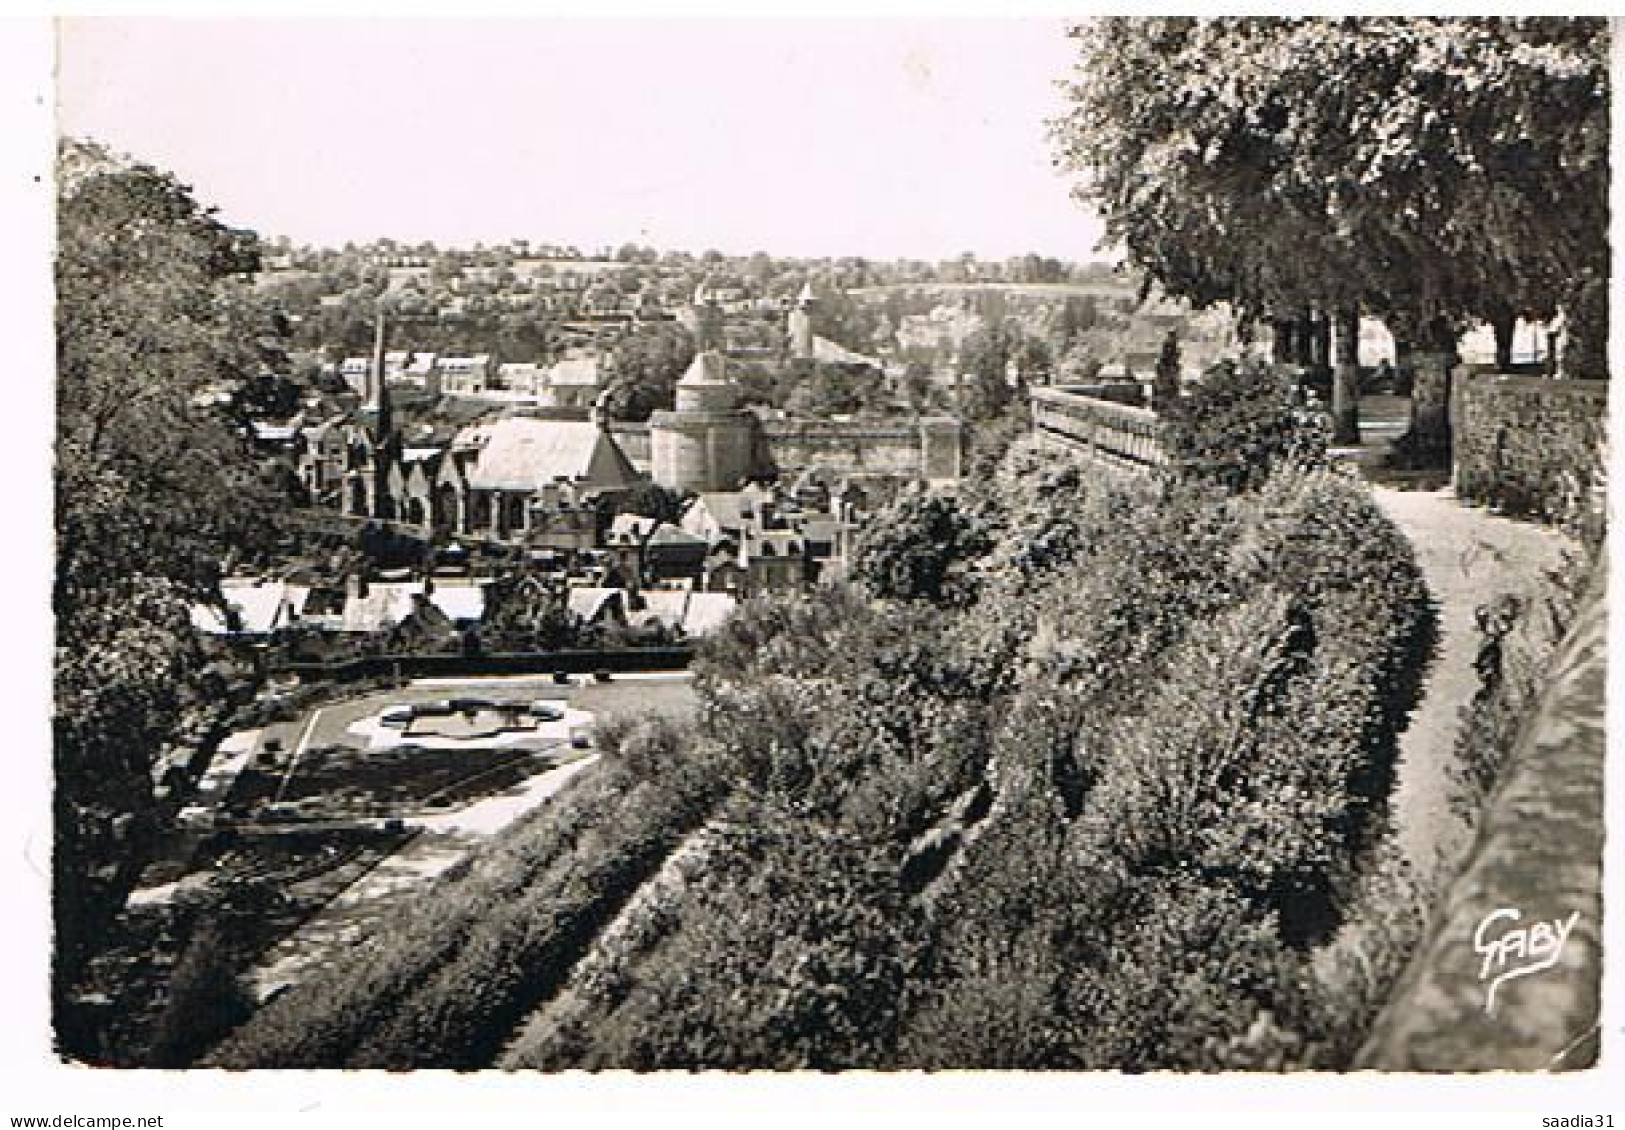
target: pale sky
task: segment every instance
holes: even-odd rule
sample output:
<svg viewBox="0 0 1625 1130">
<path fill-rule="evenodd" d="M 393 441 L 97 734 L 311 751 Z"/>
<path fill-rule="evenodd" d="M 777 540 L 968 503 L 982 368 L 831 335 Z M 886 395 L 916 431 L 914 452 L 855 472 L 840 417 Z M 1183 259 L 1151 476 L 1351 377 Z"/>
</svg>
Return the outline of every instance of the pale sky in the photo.
<svg viewBox="0 0 1625 1130">
<path fill-rule="evenodd" d="M 942 258 L 968 251 L 994 259 L 1031 251 L 1077 261 L 1096 258 L 1099 220 L 1069 198 L 1066 181 L 1051 168 L 1043 121 L 1061 109 L 1054 83 L 1069 69 L 1069 43 L 1055 20 L 486 20 L 68 20 L 60 31 L 60 127 L 173 171 L 228 220 L 266 234 L 331 245 L 381 236 L 462 245 L 518 238 L 576 244 L 585 252 L 630 240 L 689 251 Z"/>
</svg>

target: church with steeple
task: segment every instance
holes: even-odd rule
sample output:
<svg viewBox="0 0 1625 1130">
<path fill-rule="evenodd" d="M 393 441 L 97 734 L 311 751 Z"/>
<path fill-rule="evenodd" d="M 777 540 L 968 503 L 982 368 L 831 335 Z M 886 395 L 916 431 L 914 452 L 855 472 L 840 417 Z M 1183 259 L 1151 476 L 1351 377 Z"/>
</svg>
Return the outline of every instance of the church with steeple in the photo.
<svg viewBox="0 0 1625 1130">
<path fill-rule="evenodd" d="M 401 523 L 446 536 L 469 535 L 530 539 L 544 545 L 551 539 L 569 547 L 591 546 L 596 499 L 633 489 L 642 479 L 602 419 L 560 420 L 512 416 L 467 424 L 454 432 L 420 423 L 404 433 L 393 412 L 385 369 L 387 322 L 380 310 L 372 356 L 358 408 L 303 432 L 297 472 L 312 502 L 352 517 Z"/>
<path fill-rule="evenodd" d="M 381 307 L 377 315 L 373 350 L 364 388 L 363 401 L 356 414 L 357 433 L 355 439 L 362 448 L 361 458 L 357 459 L 345 492 L 346 512 L 381 518 L 399 518 L 393 501 L 397 494 L 390 480 L 390 472 L 398 467 L 402 444 L 393 422 L 385 364 L 387 317 Z"/>
</svg>

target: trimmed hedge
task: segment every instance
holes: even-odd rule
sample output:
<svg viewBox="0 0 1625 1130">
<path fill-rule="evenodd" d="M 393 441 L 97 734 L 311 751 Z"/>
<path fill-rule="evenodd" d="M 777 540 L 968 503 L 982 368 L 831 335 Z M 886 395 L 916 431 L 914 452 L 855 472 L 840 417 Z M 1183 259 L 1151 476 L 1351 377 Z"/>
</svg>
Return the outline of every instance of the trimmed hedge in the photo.
<svg viewBox="0 0 1625 1130">
<path fill-rule="evenodd" d="M 994 738 L 997 803 L 987 826 L 948 873 L 932 909 L 933 973 L 913 987 L 903 1062 L 927 1067 L 1187 1068 L 1320 1063 L 1352 1046 L 1401 961 L 1375 957 L 1376 983 L 1357 988 L 1347 976 L 1321 990 L 1309 953 L 1330 939 L 1346 949 L 1353 912 L 1370 924 L 1368 863 L 1385 838 L 1397 740 L 1431 653 L 1435 616 L 1410 546 L 1374 504 L 1363 484 L 1332 472 L 1284 468 L 1242 496 L 1169 488 L 1160 508 L 1128 516 L 1116 530 L 1095 524 L 1066 572 L 1038 596 L 1041 627 L 1027 649 L 1029 671 Z M 1400 946 L 1415 933 L 1377 931 Z"/>
<path fill-rule="evenodd" d="M 1453 410 L 1454 440 L 1453 483 L 1460 498 L 1505 513 L 1546 522 L 1566 531 L 1593 548 L 1602 545 L 1606 531 L 1606 507 L 1608 382 L 1465 374 L 1457 377 Z"/>
<path fill-rule="evenodd" d="M 571 1065 L 595 1069 L 833 1069 L 890 1066 L 896 1044 L 897 1004 L 912 969 L 911 939 L 919 933 L 911 908 L 896 884 L 896 856 L 851 835 L 799 823 L 753 800 L 738 799 L 728 811 L 730 829 L 703 870 L 684 889 L 680 915 L 672 931 L 633 968 L 630 984 L 612 1009 L 598 1016 Z"/>
<path fill-rule="evenodd" d="M 578 649 L 543 652 L 468 654 L 392 654 L 370 655 L 334 662 L 287 662 L 274 667 L 276 673 L 295 674 L 306 680 L 348 682 L 366 679 L 568 673 L 582 674 L 602 670 L 617 672 L 680 670 L 688 667 L 694 651 L 688 646 L 604 649 Z"/>
<path fill-rule="evenodd" d="M 270 1003 L 208 1057 L 209 1065 L 235 1068 L 333 1067 L 342 1065 L 356 1048 L 470 938 L 491 907 L 508 903 L 575 850 L 586 833 L 622 805 L 627 779 L 599 767 L 571 781 L 552 801 L 500 840 L 491 843 L 461 875 L 444 878 L 428 895 L 405 908 L 367 941 L 336 956 L 315 975 Z"/>
<path fill-rule="evenodd" d="M 510 900 L 483 906 L 479 925 L 464 944 L 429 973 L 344 1061 L 349 1067 L 474 1069 L 491 1064 L 526 1015 L 555 991 L 601 930 L 704 816 L 705 806 L 697 799 L 645 784 L 628 791 L 615 811 L 584 836 L 575 848 Z"/>
<path fill-rule="evenodd" d="M 516 1031 L 516 1035 L 495 1066 L 501 1069 L 563 1070 L 576 1065 L 607 1017 L 620 1006 L 637 981 L 638 965 L 675 932 L 682 920 L 686 890 L 702 877 L 725 838 L 713 823 L 686 840 L 677 866 L 638 892 L 635 906 L 618 918 L 612 937 L 608 931 L 596 941 L 588 957 L 575 966 L 563 991 L 537 1009 Z"/>
</svg>

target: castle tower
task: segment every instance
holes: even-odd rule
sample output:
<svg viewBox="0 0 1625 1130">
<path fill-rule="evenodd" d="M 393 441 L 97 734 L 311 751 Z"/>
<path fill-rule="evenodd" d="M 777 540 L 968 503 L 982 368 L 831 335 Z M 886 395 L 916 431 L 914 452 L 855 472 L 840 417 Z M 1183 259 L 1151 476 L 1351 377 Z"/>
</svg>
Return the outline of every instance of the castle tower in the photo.
<svg viewBox="0 0 1625 1130">
<path fill-rule="evenodd" d="M 711 291 L 708 276 L 696 286 L 691 307 L 692 311 L 690 329 L 695 338 L 697 353 L 723 349 L 722 312 L 715 296 Z"/>
<path fill-rule="evenodd" d="M 814 356 L 814 340 L 812 315 L 816 300 L 809 281 L 803 287 L 788 317 L 788 331 L 791 360 L 811 360 Z"/>
<path fill-rule="evenodd" d="M 762 473 L 757 455 L 764 447 L 759 438 L 760 424 L 754 413 L 739 407 L 739 390 L 729 377 L 726 357 L 714 348 L 699 353 L 676 387 L 674 410 L 655 412 L 650 419 L 651 471 L 654 481 L 670 490 L 702 492 L 738 490 L 750 479 Z"/>
</svg>

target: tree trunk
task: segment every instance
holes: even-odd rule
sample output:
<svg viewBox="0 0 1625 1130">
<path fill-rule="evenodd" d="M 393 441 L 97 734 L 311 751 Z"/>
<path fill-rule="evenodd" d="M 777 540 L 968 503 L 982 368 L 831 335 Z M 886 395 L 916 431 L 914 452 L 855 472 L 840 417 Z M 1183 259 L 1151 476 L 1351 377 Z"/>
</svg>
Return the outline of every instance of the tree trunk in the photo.
<svg viewBox="0 0 1625 1130">
<path fill-rule="evenodd" d="M 1588 278 L 1576 286 L 1574 292 L 1564 307 L 1564 330 L 1558 359 L 1557 372 L 1565 378 L 1602 380 L 1608 378 L 1607 342 L 1610 312 L 1607 283 Z"/>
<path fill-rule="evenodd" d="M 1278 318 L 1273 321 L 1273 334 L 1272 357 L 1274 362 L 1279 365 L 1288 365 L 1293 362 L 1295 343 L 1294 324 L 1291 319 Z"/>
<path fill-rule="evenodd" d="M 1314 354 L 1315 336 L 1313 316 L 1311 311 L 1305 309 L 1297 320 L 1294 332 L 1294 341 L 1295 351 L 1294 362 L 1305 369 L 1312 369 L 1314 365 Z"/>
<path fill-rule="evenodd" d="M 1451 371 L 1457 360 L 1455 331 L 1447 320 L 1440 317 L 1430 325 L 1424 351 L 1416 355 L 1416 371 L 1412 398 L 1410 436 L 1416 456 L 1431 465 L 1449 466 L 1451 447 L 1451 428 L 1449 414 L 1451 382 Z"/>
<path fill-rule="evenodd" d="M 1318 312 L 1315 318 L 1313 343 L 1314 365 L 1319 370 L 1330 370 L 1332 363 L 1332 318 L 1325 312 Z"/>
<path fill-rule="evenodd" d="M 1333 442 L 1342 445 L 1358 445 L 1360 441 L 1358 414 L 1358 387 L 1359 379 L 1358 358 L 1359 324 L 1359 306 L 1351 305 L 1337 311 L 1336 362 L 1333 372 L 1332 395 L 1332 408 Z"/>
<path fill-rule="evenodd" d="M 1510 311 L 1501 311 L 1492 315 L 1489 320 L 1494 336 L 1495 346 L 1495 361 L 1496 371 L 1502 373 L 1511 372 L 1513 341 L 1517 319 L 1516 314 Z"/>
<path fill-rule="evenodd" d="M 1394 390 L 1397 395 L 1409 398 L 1413 393 L 1414 379 L 1415 349 L 1412 341 L 1407 337 L 1402 337 L 1390 331 L 1393 337 L 1395 349 L 1394 367 L 1395 371 Z"/>
</svg>

